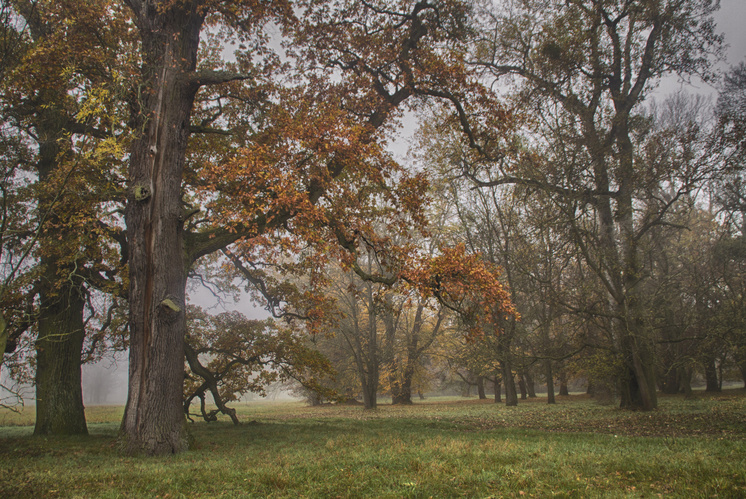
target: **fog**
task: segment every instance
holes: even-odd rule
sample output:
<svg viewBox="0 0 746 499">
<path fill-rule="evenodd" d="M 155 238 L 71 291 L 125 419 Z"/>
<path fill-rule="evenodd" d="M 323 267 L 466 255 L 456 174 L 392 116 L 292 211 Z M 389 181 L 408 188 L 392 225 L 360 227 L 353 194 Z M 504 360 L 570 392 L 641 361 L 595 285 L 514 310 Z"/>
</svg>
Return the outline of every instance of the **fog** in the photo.
<svg viewBox="0 0 746 499">
<path fill-rule="evenodd" d="M 85 406 L 98 405 L 124 405 L 127 397 L 128 371 L 128 352 L 119 352 L 112 358 L 104 359 L 94 364 L 87 364 L 82 367 L 83 398 Z"/>
<path fill-rule="evenodd" d="M 116 356 L 104 359 L 96 363 L 83 366 L 82 370 L 84 401 L 85 405 L 122 405 L 126 402 L 127 392 L 127 373 L 128 369 L 127 352 L 120 352 Z M 746 53 L 746 30 L 741 29 L 746 18 L 746 0 L 722 0 L 721 9 L 715 17 L 718 23 L 718 31 L 725 33 L 728 46 L 726 53 L 726 61 L 717 67 L 724 69 L 742 62 Z M 218 303 L 214 296 L 207 290 L 196 290 L 189 295 L 192 302 L 204 307 L 210 308 L 212 312 L 218 313 L 224 310 L 237 310 L 252 318 L 259 318 L 267 315 L 260 309 L 256 308 L 247 296 L 243 297 L 235 304 L 231 299 L 226 302 Z M 662 82 L 656 94 L 662 98 L 671 93 L 683 88 L 689 92 L 716 96 L 716 87 L 702 82 L 694 82 L 691 88 L 674 77 L 671 77 Z M 24 387 L 25 404 L 33 404 L 33 388 Z M 286 394 L 276 391 L 269 398 L 286 398 Z M 411 130 L 404 130 L 403 135 L 411 135 Z"/>
</svg>

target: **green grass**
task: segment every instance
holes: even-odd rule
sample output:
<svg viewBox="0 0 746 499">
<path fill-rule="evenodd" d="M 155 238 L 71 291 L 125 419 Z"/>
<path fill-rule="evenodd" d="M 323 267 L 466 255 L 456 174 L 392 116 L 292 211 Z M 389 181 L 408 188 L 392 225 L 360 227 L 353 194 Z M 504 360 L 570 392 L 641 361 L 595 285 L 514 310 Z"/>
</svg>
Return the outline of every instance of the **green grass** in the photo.
<svg viewBox="0 0 746 499">
<path fill-rule="evenodd" d="M 513 409 L 478 400 L 428 401 L 409 407 L 382 406 L 375 412 L 352 406 L 306 407 L 298 403 L 251 403 L 238 406 L 243 424 L 237 427 L 227 422 L 192 424 L 197 446 L 185 454 L 157 458 L 125 457 L 116 453 L 115 441 L 121 407 L 95 407 L 88 410 L 91 434 L 88 438 L 31 437 L 32 407 L 19 414 L 0 413 L 0 497 L 509 497 L 746 497 L 746 394 L 742 391 L 691 400 L 675 397 L 661 398 L 660 409 L 652 413 L 630 413 L 580 397 L 560 398 L 558 405 L 548 406 L 540 400 L 526 402 Z"/>
</svg>

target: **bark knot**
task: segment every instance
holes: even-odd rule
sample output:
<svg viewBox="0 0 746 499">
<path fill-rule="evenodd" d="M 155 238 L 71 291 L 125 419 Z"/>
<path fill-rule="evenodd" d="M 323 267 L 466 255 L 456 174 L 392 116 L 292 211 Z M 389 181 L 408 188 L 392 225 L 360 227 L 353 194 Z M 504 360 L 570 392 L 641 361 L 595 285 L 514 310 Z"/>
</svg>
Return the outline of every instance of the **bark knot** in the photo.
<svg viewBox="0 0 746 499">
<path fill-rule="evenodd" d="M 147 200 L 151 195 L 151 190 L 149 186 L 144 185 L 136 185 L 133 190 L 134 192 L 134 196 L 136 201 L 141 202 Z"/>
<path fill-rule="evenodd" d="M 171 297 L 166 297 L 161 303 L 160 301 L 160 306 L 176 314 L 180 313 L 182 309 Z"/>
</svg>

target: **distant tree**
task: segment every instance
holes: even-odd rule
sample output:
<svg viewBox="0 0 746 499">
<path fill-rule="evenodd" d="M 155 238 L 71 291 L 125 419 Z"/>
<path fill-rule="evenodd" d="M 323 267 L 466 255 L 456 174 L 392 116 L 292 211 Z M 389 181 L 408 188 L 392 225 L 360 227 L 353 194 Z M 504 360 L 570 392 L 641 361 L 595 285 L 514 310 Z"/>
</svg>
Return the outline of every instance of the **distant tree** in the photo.
<svg viewBox="0 0 746 499">
<path fill-rule="evenodd" d="M 235 425 L 239 423 L 236 411 L 227 404 L 250 392 L 265 395 L 267 386 L 276 381 L 286 382 L 294 380 L 307 388 L 322 393 L 320 380 L 332 373 L 328 360 L 322 355 L 307 346 L 302 335 L 272 320 L 250 320 L 238 312 L 227 312 L 212 316 L 197 308 L 191 307 L 188 319 L 188 330 L 185 342 L 186 380 L 184 387 L 184 411 L 190 417 L 192 401 L 199 399 L 201 416 L 207 421 L 215 421 L 219 412 L 229 416 Z M 217 409 L 207 409 L 207 396 L 212 399 Z"/>
<path fill-rule="evenodd" d="M 718 143 L 722 148 L 724 158 L 723 169 L 719 178 L 714 184 L 713 194 L 718 211 L 724 218 L 724 230 L 722 236 L 715 249 L 715 259 L 717 274 L 720 278 L 719 289 L 724 292 L 718 313 L 718 321 L 727 333 L 728 340 L 735 354 L 736 361 L 746 386 L 746 318 L 744 314 L 746 282 L 746 63 L 742 62 L 727 73 L 717 101 L 715 112 L 718 120 L 717 135 Z"/>
</svg>

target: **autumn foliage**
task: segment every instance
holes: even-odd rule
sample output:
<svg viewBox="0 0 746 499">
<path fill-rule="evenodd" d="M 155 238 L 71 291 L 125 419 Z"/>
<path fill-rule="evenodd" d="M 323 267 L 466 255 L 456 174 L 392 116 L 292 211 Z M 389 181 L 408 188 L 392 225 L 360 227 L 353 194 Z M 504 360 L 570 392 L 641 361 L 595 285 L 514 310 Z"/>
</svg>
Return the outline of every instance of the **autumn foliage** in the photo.
<svg viewBox="0 0 746 499">
<path fill-rule="evenodd" d="M 457 313 L 468 329 L 471 338 L 488 333 L 500 334 L 500 325 L 509 318 L 520 318 L 511 300 L 509 291 L 500 279 L 500 268 L 483 260 L 479 254 L 469 254 L 462 243 L 453 247 L 441 249 L 441 254 L 434 257 L 422 258 L 405 273 L 407 281 L 426 297 L 431 296 L 435 297 L 443 304 Z"/>
</svg>

